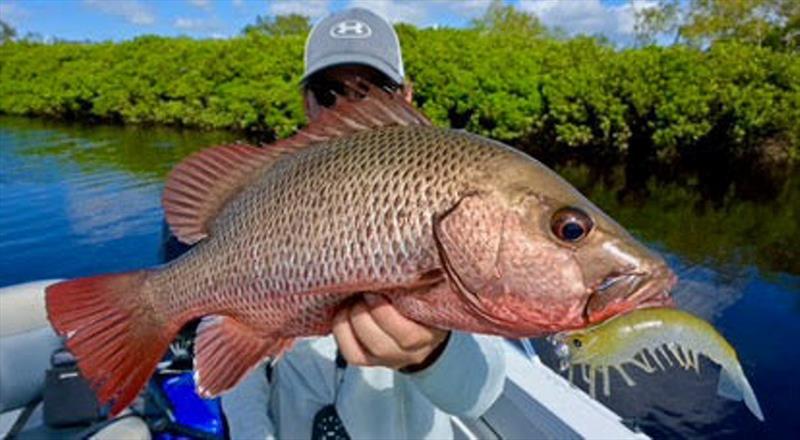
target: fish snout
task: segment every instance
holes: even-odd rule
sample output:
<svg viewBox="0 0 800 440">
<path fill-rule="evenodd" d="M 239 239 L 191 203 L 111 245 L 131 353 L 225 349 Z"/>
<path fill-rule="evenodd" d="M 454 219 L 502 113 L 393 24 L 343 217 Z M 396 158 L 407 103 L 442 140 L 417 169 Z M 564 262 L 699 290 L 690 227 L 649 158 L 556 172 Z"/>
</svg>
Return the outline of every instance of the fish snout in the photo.
<svg viewBox="0 0 800 440">
<path fill-rule="evenodd" d="M 674 307 L 674 302 L 671 293 L 672 288 L 677 284 L 678 279 L 674 272 L 666 264 L 662 264 L 654 269 L 650 274 L 649 279 L 639 295 L 641 301 L 636 308 L 657 307 Z"/>
<path fill-rule="evenodd" d="M 675 274 L 664 262 L 650 267 L 642 266 L 622 272 L 612 272 L 593 287 L 585 308 L 584 317 L 588 324 L 594 324 L 634 309 L 649 307 L 672 307 L 673 303 L 670 291 L 677 281 Z"/>
</svg>

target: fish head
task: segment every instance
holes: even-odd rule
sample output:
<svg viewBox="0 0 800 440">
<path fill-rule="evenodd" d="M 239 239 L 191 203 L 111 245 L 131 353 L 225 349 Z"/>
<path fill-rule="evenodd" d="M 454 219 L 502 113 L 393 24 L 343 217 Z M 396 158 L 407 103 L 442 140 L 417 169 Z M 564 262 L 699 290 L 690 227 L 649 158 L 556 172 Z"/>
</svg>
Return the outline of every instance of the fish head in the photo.
<svg viewBox="0 0 800 440">
<path fill-rule="evenodd" d="M 650 307 L 669 307 L 674 306 L 670 291 L 677 281 L 676 276 L 661 256 L 636 240 L 622 227 L 597 208 L 593 208 L 593 217 L 597 220 L 592 237 L 587 237 L 587 242 L 575 250 L 574 258 L 580 266 L 587 294 L 587 298 L 583 313 L 585 325 L 593 325 L 635 309 Z"/>
<path fill-rule="evenodd" d="M 623 228 L 552 171 L 530 159 L 503 165 L 504 177 L 496 178 L 491 188 L 464 201 L 443 220 L 438 234 L 446 270 L 474 312 L 494 324 L 498 334 L 510 337 L 540 336 L 566 330 L 583 328 L 636 308 L 671 305 L 669 291 L 675 282 L 675 277 L 663 258 L 640 243 Z"/>
<path fill-rule="evenodd" d="M 547 280 L 543 287 L 518 294 L 532 300 L 535 306 L 560 305 L 555 307 L 563 313 L 558 330 L 587 327 L 637 308 L 671 305 L 670 291 L 676 280 L 674 274 L 661 256 L 642 244 L 616 222 L 585 198 L 569 194 L 548 193 L 540 191 L 526 193 L 520 200 L 522 216 L 516 220 L 524 227 L 508 231 L 515 235 L 506 238 L 528 244 L 518 248 L 516 255 L 500 256 L 499 261 L 527 261 L 530 267 L 537 266 L 544 268 L 545 274 L 540 268 L 534 271 L 540 280 Z M 560 286 L 560 289 L 548 289 L 547 285 Z M 513 276 L 525 277 L 525 273 L 517 272 Z"/>
</svg>

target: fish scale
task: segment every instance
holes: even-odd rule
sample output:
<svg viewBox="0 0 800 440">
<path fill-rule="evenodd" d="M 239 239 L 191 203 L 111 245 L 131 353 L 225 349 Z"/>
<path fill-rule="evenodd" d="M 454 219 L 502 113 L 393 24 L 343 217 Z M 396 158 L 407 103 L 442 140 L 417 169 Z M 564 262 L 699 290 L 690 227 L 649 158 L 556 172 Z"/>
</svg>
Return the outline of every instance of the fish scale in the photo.
<svg viewBox="0 0 800 440">
<path fill-rule="evenodd" d="M 472 135 L 429 127 L 391 127 L 359 134 L 302 151 L 264 171 L 255 185 L 249 188 L 224 211 L 213 224 L 211 237 L 182 258 L 169 264 L 155 282 L 173 289 L 168 302 L 174 305 L 167 314 L 209 305 L 207 286 L 243 286 L 244 294 L 236 296 L 235 314 L 261 333 L 270 334 L 286 313 L 279 308 L 285 303 L 294 305 L 299 313 L 317 312 L 302 322 L 322 334 L 329 331 L 331 311 L 308 307 L 291 299 L 292 295 L 310 291 L 320 292 L 339 284 L 389 287 L 402 287 L 440 266 L 432 233 L 433 214 L 451 207 L 462 194 L 472 190 L 480 167 L 492 159 L 510 153 Z M 212 303 L 224 304 L 229 292 L 219 290 Z M 334 308 L 337 302 L 323 294 L 318 297 Z M 299 334 L 307 334 L 311 328 L 292 327 Z M 236 267 L 255 268 L 247 273 L 237 272 Z M 240 250 L 258 243 L 251 254 Z M 264 296 L 268 301 L 255 301 Z M 417 191 L 405 191 L 410 186 Z M 264 281 L 263 289 L 257 281 Z"/>
</svg>

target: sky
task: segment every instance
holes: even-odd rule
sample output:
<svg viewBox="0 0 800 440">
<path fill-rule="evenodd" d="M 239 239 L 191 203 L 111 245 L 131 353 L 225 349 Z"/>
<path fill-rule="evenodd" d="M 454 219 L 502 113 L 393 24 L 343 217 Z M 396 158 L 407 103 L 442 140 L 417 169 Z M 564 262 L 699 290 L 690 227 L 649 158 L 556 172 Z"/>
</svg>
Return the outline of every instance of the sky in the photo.
<svg viewBox="0 0 800 440">
<path fill-rule="evenodd" d="M 0 0 L 0 18 L 16 28 L 20 36 L 35 33 L 46 39 L 55 38 L 84 41 L 127 40 L 146 34 L 172 36 L 185 35 L 197 38 L 227 38 L 237 35 L 245 25 L 252 23 L 257 15 L 267 16 L 301 12 L 316 21 L 328 13 L 352 6 L 366 7 L 394 22 L 406 22 L 421 26 L 464 26 L 484 12 L 490 0 Z M 548 26 L 561 27 L 569 34 L 601 34 L 618 43 L 625 44 L 632 41 L 635 9 L 655 4 L 657 0 L 503 0 L 519 9 L 535 13 Z"/>
</svg>

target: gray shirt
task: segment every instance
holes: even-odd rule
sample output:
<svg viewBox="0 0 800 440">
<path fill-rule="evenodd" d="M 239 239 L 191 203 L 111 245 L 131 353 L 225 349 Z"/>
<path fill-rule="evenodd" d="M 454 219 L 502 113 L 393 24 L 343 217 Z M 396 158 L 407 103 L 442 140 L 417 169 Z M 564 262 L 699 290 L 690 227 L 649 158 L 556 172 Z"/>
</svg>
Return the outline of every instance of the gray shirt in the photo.
<svg viewBox="0 0 800 440">
<path fill-rule="evenodd" d="M 453 332 L 444 351 L 432 365 L 419 373 L 405 374 L 383 367 L 348 367 L 338 378 L 335 364 L 336 344 L 332 337 L 299 340 L 294 348 L 274 365 L 272 383 L 267 383 L 264 365 L 258 368 L 233 390 L 221 399 L 233 439 L 310 439 L 313 418 L 321 408 L 334 402 L 343 424 L 352 438 L 453 438 L 449 414 L 472 419 L 480 416 L 492 405 L 502 391 L 505 379 L 505 359 L 500 340 L 492 337 Z"/>
</svg>

